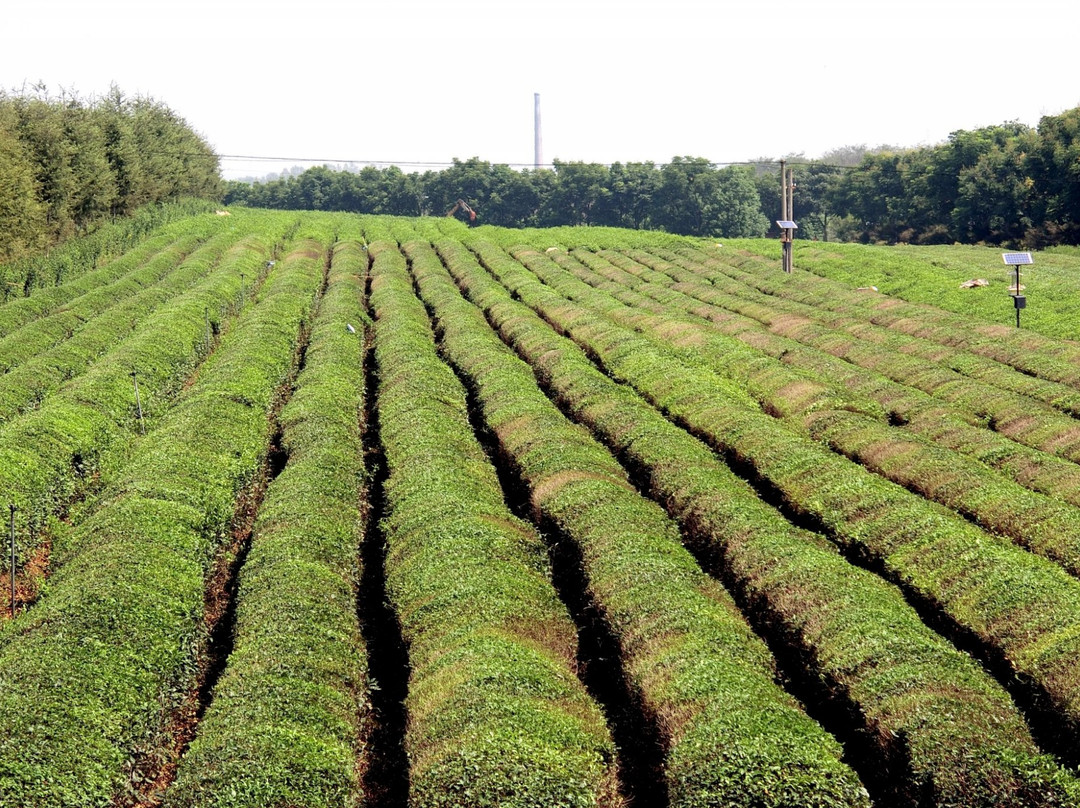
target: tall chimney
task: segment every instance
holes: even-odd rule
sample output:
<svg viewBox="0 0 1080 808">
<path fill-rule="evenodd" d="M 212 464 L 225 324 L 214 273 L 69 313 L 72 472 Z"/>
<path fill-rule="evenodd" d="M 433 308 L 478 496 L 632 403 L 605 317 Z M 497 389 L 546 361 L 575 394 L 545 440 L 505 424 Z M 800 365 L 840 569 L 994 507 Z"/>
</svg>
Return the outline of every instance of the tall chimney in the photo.
<svg viewBox="0 0 1080 808">
<path fill-rule="evenodd" d="M 540 107 L 540 93 L 534 93 L 534 166 L 536 170 L 540 169 L 543 163 L 542 154 L 541 120 Z"/>
</svg>

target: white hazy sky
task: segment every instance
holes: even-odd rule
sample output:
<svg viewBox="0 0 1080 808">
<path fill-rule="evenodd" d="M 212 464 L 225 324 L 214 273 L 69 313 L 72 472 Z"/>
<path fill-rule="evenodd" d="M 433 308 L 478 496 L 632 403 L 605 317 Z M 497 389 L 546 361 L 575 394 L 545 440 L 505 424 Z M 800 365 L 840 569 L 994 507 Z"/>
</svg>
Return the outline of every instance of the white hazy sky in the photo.
<svg viewBox="0 0 1080 808">
<path fill-rule="evenodd" d="M 179 114 L 220 153 L 226 178 L 277 171 L 306 159 L 434 164 L 477 156 L 493 162 L 533 163 L 533 93 L 541 94 L 544 160 L 666 162 L 678 154 L 729 162 L 799 153 L 814 158 L 836 147 L 855 144 L 912 146 L 942 142 L 953 131 L 1017 120 L 1029 125 L 1080 104 L 1077 34 L 1080 6 L 1075 0 L 716 0 L 523 0 L 400 0 L 393 2 L 317 0 L 4 0 L 0 38 L 0 86 L 9 90 L 40 81 L 88 97 L 104 94 L 114 82 L 128 95 L 150 95 Z M 282 163 L 252 163 L 225 155 L 281 157 Z"/>
</svg>

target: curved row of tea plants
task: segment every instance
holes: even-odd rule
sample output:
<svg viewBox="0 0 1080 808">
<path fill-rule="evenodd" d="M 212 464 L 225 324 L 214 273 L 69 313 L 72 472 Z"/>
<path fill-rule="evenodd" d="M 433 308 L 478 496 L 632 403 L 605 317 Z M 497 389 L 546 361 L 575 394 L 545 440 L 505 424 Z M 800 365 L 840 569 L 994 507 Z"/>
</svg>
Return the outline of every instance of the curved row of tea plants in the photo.
<svg viewBox="0 0 1080 808">
<path fill-rule="evenodd" d="M 1028 489 L 1080 507 L 1080 468 L 1074 463 L 1013 441 L 1004 435 L 982 427 L 976 415 L 915 388 L 905 386 L 878 373 L 764 328 L 764 323 L 701 299 L 714 298 L 697 285 L 682 281 L 669 286 L 670 277 L 624 258 L 615 268 L 605 260 L 608 256 L 576 251 L 570 256 L 552 255 L 556 263 L 615 296 L 621 302 L 655 314 L 669 315 L 674 310 L 709 323 L 712 329 L 736 339 L 809 375 L 814 380 L 824 380 L 864 399 L 875 401 L 883 408 L 890 422 L 938 447 L 972 457 L 980 463 Z M 593 283 L 577 263 L 581 262 L 613 284 Z M 794 326 L 788 321 L 780 331 L 792 333 Z M 696 339 L 680 331 L 679 338 Z M 975 475 L 983 474 L 979 467 L 974 468 Z M 692 335 L 697 329 L 682 329 Z"/>
<path fill-rule="evenodd" d="M 46 596 L 0 633 L 0 803 L 10 807 L 100 806 L 123 794 L 126 782 L 162 754 L 168 721 L 190 696 L 207 630 L 204 621 L 206 578 L 233 517 L 238 492 L 255 482 L 268 444 L 268 413 L 292 369 L 298 334 L 321 283 L 325 245 L 305 240 L 273 272 L 258 298 L 178 402 L 162 415 L 158 428 L 139 445 L 99 509 L 82 522 L 69 537 L 66 560 L 49 579 Z"/>
<path fill-rule="evenodd" d="M 620 295 L 617 289 L 612 295 L 632 308 L 608 311 L 614 320 L 658 339 L 668 333 L 667 344 L 683 349 L 681 355 L 690 363 L 699 362 L 750 391 L 765 410 L 787 420 L 817 440 L 884 477 L 964 515 L 988 529 L 1008 536 L 1023 546 L 1057 562 L 1074 575 L 1080 575 L 1080 511 L 1009 481 L 980 463 L 885 423 L 871 400 L 856 398 L 768 356 L 763 352 L 674 314 L 650 315 L 636 295 Z M 580 278 L 596 287 L 600 281 L 585 275 Z"/>
<path fill-rule="evenodd" d="M 925 626 L 897 590 L 870 573 L 848 564 L 821 538 L 793 526 L 762 501 L 700 442 L 675 426 L 628 389 L 599 372 L 572 341 L 559 336 L 530 309 L 515 301 L 454 243 L 439 242 L 440 253 L 466 295 L 483 310 L 504 339 L 526 359 L 553 396 L 643 475 L 652 493 L 680 523 L 699 555 L 732 584 L 761 631 L 799 660 L 804 678 L 818 684 L 829 711 L 841 711 L 855 727 L 849 739 L 893 805 L 1063 805 L 1080 786 L 1038 752 L 1009 697 L 969 659 Z M 489 256 L 500 275 L 511 278 L 516 268 Z"/>
<path fill-rule="evenodd" d="M 85 372 L 44 400 L 40 407 L 0 427 L 0 491 L 19 507 L 19 563 L 36 543 L 43 527 L 53 515 L 62 514 L 93 477 L 118 465 L 140 431 L 132 374 L 136 371 L 143 417 L 150 431 L 188 378 L 206 357 L 206 311 L 214 311 L 218 330 L 225 326 L 220 317 L 221 306 L 230 306 L 242 288 L 239 273 L 246 270 L 254 279 L 265 266 L 270 232 L 247 237 L 229 250 L 215 271 L 202 278 L 196 285 L 155 311 L 132 335 L 106 353 Z"/>
<path fill-rule="evenodd" d="M 49 248 L 45 254 L 30 255 L 0 265 L 0 302 L 6 303 L 19 297 L 28 298 L 47 293 L 101 267 L 112 260 L 139 247 L 173 223 L 180 222 L 180 228 L 187 227 L 196 219 L 209 220 L 217 217 L 202 216 L 218 209 L 210 200 L 185 198 L 168 202 L 147 204 L 130 213 L 99 224 L 92 232 L 71 238 Z"/>
<path fill-rule="evenodd" d="M 920 305 L 939 310 L 943 320 L 955 315 L 979 318 L 984 326 L 1014 329 L 1015 317 L 1008 290 L 1015 281 L 1015 268 L 1002 264 L 1002 249 L 973 246 L 949 245 L 891 248 L 867 245 L 808 242 L 796 240 L 795 272 L 807 276 L 814 285 L 817 280 L 851 289 L 875 285 L 886 294 L 900 300 L 911 310 Z M 1075 247 L 1055 247 L 1033 253 L 1034 265 L 1021 267 L 1021 283 L 1027 287 L 1029 305 L 1023 316 L 1023 331 L 1060 339 L 1080 339 L 1073 314 L 1078 253 Z M 753 267 L 779 268 L 778 244 L 753 240 L 734 239 L 725 241 L 722 254 L 725 261 Z M 982 288 L 961 288 L 960 284 L 973 278 L 985 278 L 990 284 Z"/>
<path fill-rule="evenodd" d="M 421 296 L 432 308 L 449 359 L 474 385 L 482 417 L 515 470 L 529 488 L 533 510 L 578 547 L 589 594 L 619 643 L 627 676 L 644 711 L 657 726 L 666 755 L 660 767 L 671 806 L 724 805 L 783 806 L 797 803 L 834 806 L 868 804 L 866 793 L 856 775 L 840 762 L 841 749 L 775 682 L 774 661 L 719 584 L 707 577 L 680 543 L 678 530 L 656 504 L 639 496 L 612 455 L 582 429 L 568 421 L 538 388 L 532 370 L 500 341 L 480 311 L 462 298 L 431 249 L 417 244 L 405 244 Z"/>
<path fill-rule="evenodd" d="M 184 259 L 206 241 L 192 234 L 183 235 L 121 278 L 109 284 L 94 289 L 53 312 L 37 319 L 0 338 L 0 372 L 7 373 L 27 359 L 36 356 L 69 338 L 88 321 L 106 311 L 116 303 L 166 278 Z"/>
<path fill-rule="evenodd" d="M 576 642 L 574 627 L 551 582 L 548 559 L 538 534 L 508 511 L 500 484 L 469 423 L 465 392 L 451 370 L 439 359 L 425 309 L 413 294 L 404 259 L 390 242 L 369 244 L 373 258 L 370 303 L 375 316 L 375 354 L 378 377 L 377 407 L 386 466 L 384 529 L 387 543 L 387 588 L 408 647 L 410 671 L 406 746 L 409 762 L 409 801 L 412 806 L 460 805 L 581 806 L 617 804 L 614 748 L 602 715 L 575 674 Z"/>
<path fill-rule="evenodd" d="M 137 270 L 155 255 L 186 235 L 195 235 L 201 241 L 226 226 L 218 216 L 183 217 L 163 226 L 121 255 L 108 259 L 99 266 L 95 256 L 85 271 L 68 280 L 55 283 L 50 280 L 43 288 L 36 288 L 30 296 L 6 298 L 0 308 L 0 338 L 37 319 L 56 311 L 61 307 L 76 301 L 81 297 L 110 284 Z M 265 218 L 265 214 L 256 214 L 256 218 Z"/>
<path fill-rule="evenodd" d="M 852 286 L 800 271 L 798 280 L 769 277 L 773 293 L 782 293 L 808 304 L 855 315 L 876 325 L 882 325 L 899 332 L 959 347 L 1006 364 L 1034 376 L 1075 386 L 1080 382 L 1080 345 L 1023 328 L 1013 328 L 1008 295 L 1001 294 L 1001 305 L 1005 315 L 999 325 L 987 320 L 979 320 L 932 305 L 905 301 L 903 290 L 894 290 L 891 298 L 855 290 L 868 282 L 858 281 Z M 725 248 L 716 252 L 722 262 L 750 268 L 755 275 L 785 274 L 759 271 L 774 265 L 733 249 Z M 1069 318 L 1061 318 L 1066 330 L 1076 333 Z M 939 300 L 943 297 L 939 292 L 930 299 Z M 857 276 L 860 268 L 851 266 Z M 982 290 L 965 290 L 977 294 Z"/>
<path fill-rule="evenodd" d="M 683 249 L 678 252 L 656 250 L 655 255 L 642 251 L 628 251 L 626 255 L 672 275 L 673 279 L 699 283 L 703 280 L 724 291 L 751 299 L 765 300 L 774 308 L 799 315 L 835 331 L 844 331 L 861 340 L 872 342 L 885 350 L 898 350 L 1008 391 L 1030 397 L 1071 415 L 1080 415 L 1080 395 L 1075 386 L 1043 378 L 1018 370 L 1011 365 L 967 350 L 963 343 L 966 337 L 946 330 L 934 330 L 925 336 L 909 334 L 869 322 L 866 317 L 849 315 L 838 305 L 830 309 L 792 299 L 786 288 L 767 274 L 755 274 L 734 269 L 703 252 Z M 1080 359 L 1075 350 L 1060 342 L 1038 338 L 1048 358 L 1062 358 L 1062 351 L 1073 352 L 1072 362 Z M 981 325 L 975 321 L 969 321 L 967 331 L 974 330 Z M 1032 339 L 1026 334 L 1022 341 L 1026 345 Z M 860 303 L 867 293 L 860 293 Z"/>
<path fill-rule="evenodd" d="M 228 248 L 240 240 L 239 232 L 219 235 L 188 255 L 168 256 L 169 269 L 158 281 L 141 290 L 136 284 L 124 283 L 111 307 L 84 321 L 80 320 L 80 328 L 69 333 L 64 326 L 65 339 L 56 344 L 37 345 L 33 350 L 23 351 L 21 360 L 0 377 L 0 425 L 38 405 L 64 383 L 75 377 L 138 329 L 146 319 L 160 307 L 189 289 L 212 272 Z M 53 336 L 53 314 L 19 330 L 0 342 L 24 340 L 30 346 L 35 340 L 25 331 L 36 330 L 38 324 L 49 324 L 48 342 Z M 215 311 L 213 322 L 220 329 L 221 311 Z M 208 314 L 208 330 L 212 328 Z"/>
<path fill-rule="evenodd" d="M 776 326 L 839 342 L 854 339 L 862 347 L 876 346 L 879 353 L 901 353 L 909 368 L 920 363 L 940 368 L 938 374 L 925 380 L 923 384 L 939 386 L 958 381 L 956 374 L 973 380 L 971 387 L 985 390 L 984 385 L 1029 398 L 1070 415 L 1080 414 L 1080 400 L 1076 380 L 1063 371 L 1055 374 L 1064 380 L 1050 380 L 995 358 L 971 352 L 966 346 L 966 334 L 979 328 L 980 322 L 954 317 L 954 330 L 940 329 L 922 337 L 915 328 L 898 331 L 868 322 L 865 315 L 849 314 L 836 303 L 830 309 L 790 299 L 785 286 L 779 285 L 771 278 L 739 271 L 697 252 L 685 250 L 678 254 L 659 252 L 664 258 L 648 260 L 641 251 L 630 254 L 671 275 L 674 280 L 688 282 L 689 288 L 699 292 L 710 287 L 721 293 L 743 299 L 749 304 L 765 303 L 765 310 L 751 308 L 746 313 L 753 317 L 757 311 Z M 1025 335 L 1023 345 L 1037 339 L 1043 354 L 1041 363 L 1056 362 L 1067 367 L 1080 358 L 1080 351 L 1071 344 L 1034 335 Z M 784 318 L 792 321 L 789 326 L 783 323 Z M 857 303 L 864 303 L 864 292 Z"/>
<path fill-rule="evenodd" d="M 165 800 L 166 806 L 248 806 L 252 808 L 360 805 L 358 758 L 363 764 L 367 691 L 366 652 L 357 621 L 355 587 L 360 578 L 357 551 L 363 529 L 364 463 L 361 424 L 364 402 L 363 336 L 349 332 L 344 324 L 363 322 L 363 283 L 368 261 L 356 242 L 338 242 L 294 393 L 278 417 L 288 463 L 269 486 L 258 512 L 251 546 L 239 575 L 232 649 L 209 706 Z"/>
<path fill-rule="evenodd" d="M 1036 713 L 1052 723 L 1057 746 L 1064 754 L 1076 739 L 1080 725 L 1080 676 L 1076 664 L 1080 650 L 1080 584 L 1059 568 L 973 526 L 963 518 L 869 472 L 785 427 L 782 423 L 726 394 L 731 383 L 699 367 L 689 367 L 671 353 L 661 363 L 645 359 L 657 344 L 611 323 L 594 332 L 576 330 L 574 319 L 591 316 L 563 297 L 558 305 L 536 303 L 539 312 L 591 352 L 615 378 L 632 385 L 645 398 L 713 447 L 745 466 L 798 514 L 812 519 L 846 551 L 867 559 L 952 629 L 975 642 L 991 660 L 1011 670 Z M 540 282 L 535 276 L 530 284 L 510 288 L 527 302 Z M 557 283 L 560 271 L 552 265 L 549 281 Z M 537 253 L 530 261 L 535 271 L 541 258 Z"/>
</svg>

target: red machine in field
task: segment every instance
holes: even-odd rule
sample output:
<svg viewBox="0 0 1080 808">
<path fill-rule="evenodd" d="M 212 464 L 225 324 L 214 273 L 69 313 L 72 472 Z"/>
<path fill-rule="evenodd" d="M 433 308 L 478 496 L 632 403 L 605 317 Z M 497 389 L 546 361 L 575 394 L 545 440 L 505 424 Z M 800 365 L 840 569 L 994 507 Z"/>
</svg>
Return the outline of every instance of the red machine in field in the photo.
<svg viewBox="0 0 1080 808">
<path fill-rule="evenodd" d="M 458 199 L 453 207 L 446 213 L 447 217 L 452 217 L 456 215 L 458 211 L 462 211 L 467 214 L 470 225 L 476 222 L 477 216 L 475 210 L 471 207 L 462 199 Z"/>
</svg>

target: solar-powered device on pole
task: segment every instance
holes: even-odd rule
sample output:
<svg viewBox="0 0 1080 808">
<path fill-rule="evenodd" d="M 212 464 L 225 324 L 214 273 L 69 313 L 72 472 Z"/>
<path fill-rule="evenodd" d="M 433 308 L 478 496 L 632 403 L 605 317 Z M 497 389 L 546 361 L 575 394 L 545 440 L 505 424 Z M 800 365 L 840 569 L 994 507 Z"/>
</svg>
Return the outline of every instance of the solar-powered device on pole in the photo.
<svg viewBox="0 0 1080 808">
<path fill-rule="evenodd" d="M 1004 263 L 1015 268 L 1015 287 L 1011 290 L 1014 301 L 1014 306 L 1016 314 L 1016 327 L 1020 328 L 1020 310 L 1026 307 L 1026 297 L 1021 292 L 1022 288 L 1020 282 L 1020 267 L 1024 265 L 1030 265 L 1034 263 L 1030 252 L 1020 252 L 1018 253 L 1006 253 L 1002 254 Z"/>
<path fill-rule="evenodd" d="M 791 273 L 793 269 L 793 256 L 792 252 L 794 232 L 797 226 L 793 219 L 793 190 L 795 186 L 792 177 L 791 169 L 786 168 L 786 161 L 780 160 L 781 186 L 781 218 L 776 222 L 782 231 L 781 235 L 782 255 L 782 268 L 785 273 Z"/>
</svg>

